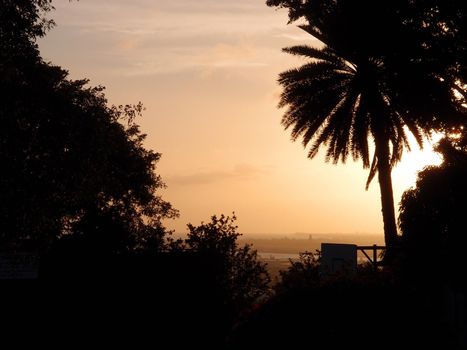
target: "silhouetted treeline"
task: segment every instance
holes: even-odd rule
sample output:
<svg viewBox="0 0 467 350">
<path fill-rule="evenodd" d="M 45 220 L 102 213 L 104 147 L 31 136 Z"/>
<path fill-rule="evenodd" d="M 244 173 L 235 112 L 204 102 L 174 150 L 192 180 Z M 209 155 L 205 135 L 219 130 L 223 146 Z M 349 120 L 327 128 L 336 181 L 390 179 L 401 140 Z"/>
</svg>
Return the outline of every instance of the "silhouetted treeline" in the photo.
<svg viewBox="0 0 467 350">
<path fill-rule="evenodd" d="M 42 59 L 36 43 L 54 24 L 46 17 L 51 9 L 51 1 L 33 0 L 10 1 L 0 0 L 0 95 L 2 99 L 0 106 L 0 163 L 3 169 L 0 179 L 0 243 L 5 250 L 24 250 L 41 253 L 49 249 L 55 240 L 63 236 L 104 235 L 106 231 L 114 231 L 114 235 L 104 238 L 113 244 L 118 239 L 119 249 L 128 251 L 148 248 L 161 249 L 166 233 L 161 219 L 175 217 L 177 213 L 170 204 L 162 199 L 157 191 L 165 186 L 154 170 L 161 155 L 143 146 L 145 136 L 134 121 L 143 111 L 143 105 L 109 106 L 102 87 L 88 87 L 88 80 L 70 80 L 67 71 Z"/>
<path fill-rule="evenodd" d="M 25 318 L 29 322 L 22 324 L 20 332 L 37 332 L 46 342 L 53 342 L 62 337 L 69 339 L 79 338 L 79 342 L 99 342 L 116 345 L 122 342 L 135 342 L 142 345 L 149 342 L 174 348 L 185 346 L 222 349 L 234 323 L 257 302 L 258 298 L 267 296 L 269 289 L 269 277 L 264 264 L 257 260 L 256 252 L 249 246 L 237 246 L 238 235 L 234 217 L 213 216 L 211 222 L 197 226 L 189 225 L 190 232 L 186 241 L 172 242 L 172 248 L 164 250 L 121 251 L 110 248 L 91 239 L 75 236 L 59 239 L 40 259 L 38 279 L 29 281 L 13 280 L 0 281 L 0 307 L 9 323 L 4 329 L 7 333 L 16 334 L 17 328 Z M 109 237 L 115 232 L 111 230 L 104 237 Z M 54 334 L 47 334 L 49 329 L 54 329 Z"/>
</svg>

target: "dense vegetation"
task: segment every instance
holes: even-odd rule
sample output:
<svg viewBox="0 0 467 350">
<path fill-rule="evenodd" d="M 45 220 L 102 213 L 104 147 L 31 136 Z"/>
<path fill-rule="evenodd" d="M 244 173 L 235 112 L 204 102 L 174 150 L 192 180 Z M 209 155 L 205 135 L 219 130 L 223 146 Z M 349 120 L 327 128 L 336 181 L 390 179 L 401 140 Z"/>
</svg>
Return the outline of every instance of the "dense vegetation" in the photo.
<svg viewBox="0 0 467 350">
<path fill-rule="evenodd" d="M 145 138 L 135 121 L 143 111 L 143 105 L 109 106 L 102 87 L 89 87 L 88 80 L 70 80 L 66 70 L 43 61 L 35 43 L 37 38 L 43 36 L 54 23 L 44 17 L 51 9 L 51 1 L 16 1 L 2 0 L 0 19 L 0 92 L 2 96 L 0 119 L 2 126 L 0 133 L 0 163 L 4 165 L 0 183 L 0 244 L 11 249 L 30 250 L 44 252 L 59 238 L 89 240 L 88 245 L 115 251 L 127 251 L 147 247 L 161 249 L 165 232 L 161 219 L 177 217 L 177 211 L 156 192 L 165 185 L 154 171 L 161 155 L 145 148 L 143 143 Z"/>
<path fill-rule="evenodd" d="M 401 201 L 399 222 L 403 235 L 406 262 L 413 278 L 422 280 L 426 283 L 436 282 L 465 287 L 467 286 L 465 279 L 467 265 L 463 257 L 467 239 L 465 228 L 465 215 L 467 211 L 467 202 L 466 198 L 467 190 L 467 147 L 465 134 L 457 134 L 440 141 L 436 149 L 443 157 L 443 163 L 438 166 L 431 166 L 426 168 L 418 174 L 417 182 L 415 187 L 406 191 Z"/>
</svg>

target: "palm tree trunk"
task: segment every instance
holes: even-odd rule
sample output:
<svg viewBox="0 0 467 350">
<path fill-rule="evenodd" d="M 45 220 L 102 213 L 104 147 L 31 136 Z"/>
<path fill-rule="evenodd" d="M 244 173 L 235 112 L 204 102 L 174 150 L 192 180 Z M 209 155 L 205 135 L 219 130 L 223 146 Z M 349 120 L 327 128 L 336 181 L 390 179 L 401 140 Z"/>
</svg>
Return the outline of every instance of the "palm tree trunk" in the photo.
<svg viewBox="0 0 467 350">
<path fill-rule="evenodd" d="M 397 230 L 395 217 L 395 213 L 392 184 L 389 148 L 389 140 L 376 140 L 376 149 L 378 174 L 378 178 L 380 187 L 382 211 L 384 227 L 384 235 L 386 247 L 390 248 L 395 246 L 397 243 Z"/>
</svg>

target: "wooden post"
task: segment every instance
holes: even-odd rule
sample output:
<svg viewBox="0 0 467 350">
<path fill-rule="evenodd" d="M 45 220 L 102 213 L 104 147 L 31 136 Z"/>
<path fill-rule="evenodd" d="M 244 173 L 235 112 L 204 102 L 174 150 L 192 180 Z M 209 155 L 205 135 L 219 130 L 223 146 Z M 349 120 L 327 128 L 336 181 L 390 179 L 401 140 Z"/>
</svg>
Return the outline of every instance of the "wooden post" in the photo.
<svg viewBox="0 0 467 350">
<path fill-rule="evenodd" d="M 383 251 L 387 248 L 384 246 L 379 246 L 375 244 L 371 245 L 373 246 L 357 246 L 357 250 L 360 250 L 368 260 L 373 266 L 374 269 L 377 270 L 379 265 L 381 265 L 381 262 L 378 262 L 378 249 Z M 370 256 L 365 250 L 371 250 L 373 251 L 372 258 Z"/>
<path fill-rule="evenodd" d="M 377 261 L 377 246 L 375 243 L 373 246 L 373 262 L 374 268 L 376 271 L 378 266 Z"/>
</svg>

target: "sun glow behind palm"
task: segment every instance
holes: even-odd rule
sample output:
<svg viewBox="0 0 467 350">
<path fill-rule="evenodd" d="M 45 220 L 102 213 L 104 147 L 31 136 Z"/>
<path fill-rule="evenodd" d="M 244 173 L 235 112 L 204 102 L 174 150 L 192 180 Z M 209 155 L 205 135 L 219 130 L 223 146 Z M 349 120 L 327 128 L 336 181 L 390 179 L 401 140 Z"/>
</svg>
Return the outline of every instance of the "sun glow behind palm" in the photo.
<svg viewBox="0 0 467 350">
<path fill-rule="evenodd" d="M 424 141 L 424 148 L 419 150 L 419 148 L 414 140 L 410 136 L 411 152 L 405 152 L 400 163 L 395 166 L 392 173 L 396 204 L 403 192 L 409 188 L 415 186 L 417 173 L 427 166 L 441 164 L 443 160 L 441 155 L 433 151 L 433 146 L 441 139 L 442 135 L 440 134 L 434 134 L 429 142 L 426 138 Z"/>
</svg>

